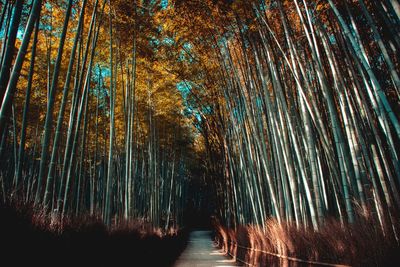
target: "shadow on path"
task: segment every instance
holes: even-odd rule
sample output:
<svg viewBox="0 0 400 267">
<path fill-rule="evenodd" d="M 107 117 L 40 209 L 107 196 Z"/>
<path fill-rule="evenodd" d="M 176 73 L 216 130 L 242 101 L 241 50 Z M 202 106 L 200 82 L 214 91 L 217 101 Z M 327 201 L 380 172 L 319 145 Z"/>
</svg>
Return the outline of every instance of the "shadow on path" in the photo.
<svg viewBox="0 0 400 267">
<path fill-rule="evenodd" d="M 204 267 L 208 266 L 217 267 L 222 266 L 226 267 L 231 266 L 240 266 L 232 259 L 225 256 L 224 252 L 216 247 L 213 243 L 211 239 L 211 231 L 194 231 L 190 233 L 187 245 L 187 247 L 175 263 L 174 267 Z"/>
</svg>

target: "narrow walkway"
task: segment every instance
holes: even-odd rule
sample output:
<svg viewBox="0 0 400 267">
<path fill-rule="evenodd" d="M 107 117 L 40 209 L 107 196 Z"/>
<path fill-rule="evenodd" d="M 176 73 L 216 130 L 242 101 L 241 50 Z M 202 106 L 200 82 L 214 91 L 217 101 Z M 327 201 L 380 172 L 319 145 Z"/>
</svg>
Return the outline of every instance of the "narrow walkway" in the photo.
<svg viewBox="0 0 400 267">
<path fill-rule="evenodd" d="M 214 245 L 211 239 L 211 231 L 195 231 L 190 233 L 187 247 L 175 263 L 174 267 L 218 267 L 239 266 L 234 260 L 229 258 L 225 256 L 223 252 Z"/>
</svg>

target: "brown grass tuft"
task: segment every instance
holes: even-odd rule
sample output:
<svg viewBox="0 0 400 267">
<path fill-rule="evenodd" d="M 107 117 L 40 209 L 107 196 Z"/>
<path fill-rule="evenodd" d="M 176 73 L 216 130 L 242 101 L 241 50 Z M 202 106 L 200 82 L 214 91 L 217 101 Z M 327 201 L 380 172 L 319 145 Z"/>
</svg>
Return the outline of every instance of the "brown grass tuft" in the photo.
<svg viewBox="0 0 400 267">
<path fill-rule="evenodd" d="M 274 219 L 268 219 L 263 227 L 255 226 L 241 226 L 236 229 L 227 229 L 218 224 L 216 238 L 223 249 L 239 259 L 255 266 L 262 266 L 273 265 L 279 266 L 283 265 L 297 266 L 302 263 L 281 258 L 290 257 L 308 261 L 357 266 L 400 266 L 400 247 L 393 235 L 384 235 L 378 226 L 366 216 L 359 219 L 357 223 L 351 225 L 347 224 L 343 225 L 338 221 L 333 219 L 327 220 L 318 232 L 310 228 L 297 228 L 293 225 L 280 224 Z"/>
</svg>

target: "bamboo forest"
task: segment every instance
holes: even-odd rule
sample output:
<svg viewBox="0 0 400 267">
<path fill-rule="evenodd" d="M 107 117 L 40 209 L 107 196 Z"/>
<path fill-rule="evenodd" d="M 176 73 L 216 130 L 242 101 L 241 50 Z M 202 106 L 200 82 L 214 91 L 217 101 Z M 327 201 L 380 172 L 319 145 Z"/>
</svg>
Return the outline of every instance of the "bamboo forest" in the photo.
<svg viewBox="0 0 400 267">
<path fill-rule="evenodd" d="M 71 266 L 262 266 L 400 266 L 400 2 L 396 0 L 0 0 L 0 266 L 66 265 Z"/>
</svg>

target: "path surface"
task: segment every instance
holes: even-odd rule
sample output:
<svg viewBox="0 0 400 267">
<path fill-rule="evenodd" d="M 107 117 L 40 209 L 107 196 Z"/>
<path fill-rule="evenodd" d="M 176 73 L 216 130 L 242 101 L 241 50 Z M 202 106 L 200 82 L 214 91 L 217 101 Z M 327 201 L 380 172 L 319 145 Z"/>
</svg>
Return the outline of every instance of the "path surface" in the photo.
<svg viewBox="0 0 400 267">
<path fill-rule="evenodd" d="M 226 257 L 224 253 L 214 245 L 211 239 L 211 231 L 194 231 L 190 233 L 187 247 L 175 263 L 174 267 L 217 267 L 240 266 L 232 259 Z"/>
</svg>

